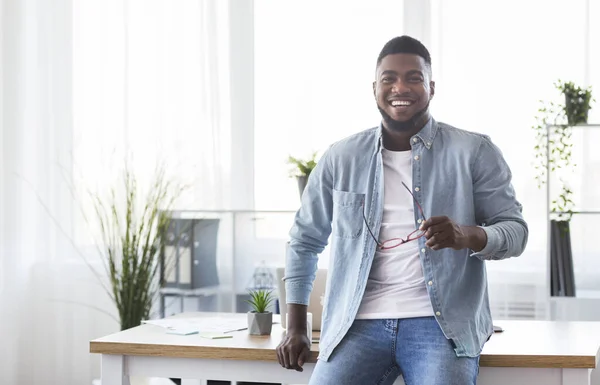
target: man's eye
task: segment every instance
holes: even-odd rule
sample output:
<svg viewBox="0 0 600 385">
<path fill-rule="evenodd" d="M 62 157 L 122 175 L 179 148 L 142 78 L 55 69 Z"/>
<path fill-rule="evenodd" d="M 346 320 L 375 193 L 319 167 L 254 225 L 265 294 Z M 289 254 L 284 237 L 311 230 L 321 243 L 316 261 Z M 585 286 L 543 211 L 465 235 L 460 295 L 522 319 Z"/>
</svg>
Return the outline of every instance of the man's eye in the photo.
<svg viewBox="0 0 600 385">
<path fill-rule="evenodd" d="M 386 77 L 382 78 L 382 83 L 392 83 L 394 79 L 390 77 Z"/>
<path fill-rule="evenodd" d="M 409 81 L 413 83 L 419 83 L 423 81 L 421 78 L 410 78 Z"/>
</svg>

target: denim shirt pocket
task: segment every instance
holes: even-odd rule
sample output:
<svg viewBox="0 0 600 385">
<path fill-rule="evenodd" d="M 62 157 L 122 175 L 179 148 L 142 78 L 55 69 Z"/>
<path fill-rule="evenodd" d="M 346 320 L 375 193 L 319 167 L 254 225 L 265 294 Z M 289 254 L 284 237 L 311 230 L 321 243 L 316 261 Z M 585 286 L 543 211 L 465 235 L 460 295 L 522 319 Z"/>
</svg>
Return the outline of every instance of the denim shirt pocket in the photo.
<svg viewBox="0 0 600 385">
<path fill-rule="evenodd" d="M 365 198 L 365 194 L 344 191 L 333 189 L 333 235 L 341 238 L 354 239 L 358 237 L 362 232 L 363 225 L 362 206 Z"/>
</svg>

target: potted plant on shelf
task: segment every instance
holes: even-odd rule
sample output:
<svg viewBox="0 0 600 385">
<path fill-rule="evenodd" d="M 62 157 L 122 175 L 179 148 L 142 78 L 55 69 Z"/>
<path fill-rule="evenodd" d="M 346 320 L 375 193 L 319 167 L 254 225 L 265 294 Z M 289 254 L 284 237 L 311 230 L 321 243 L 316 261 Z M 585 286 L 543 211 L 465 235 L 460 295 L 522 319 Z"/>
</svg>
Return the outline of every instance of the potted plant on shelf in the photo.
<svg viewBox="0 0 600 385">
<path fill-rule="evenodd" d="M 263 289 L 249 290 L 250 299 L 246 301 L 250 304 L 251 308 L 247 315 L 248 327 L 248 331 L 250 335 L 270 335 L 272 330 L 273 316 L 272 312 L 268 310 L 269 307 L 274 300 L 272 293 L 270 290 Z"/>
<path fill-rule="evenodd" d="M 300 197 L 301 197 L 305 188 L 310 174 L 317 165 L 317 152 L 313 152 L 309 158 L 305 159 L 294 157 L 290 155 L 288 159 L 287 163 L 292 166 L 292 170 L 290 172 L 290 176 L 296 178 L 297 180 Z"/>
<path fill-rule="evenodd" d="M 568 125 L 586 124 L 588 119 L 588 113 L 591 108 L 591 102 L 593 101 L 591 87 L 584 88 L 577 86 L 572 82 L 563 82 L 559 79 L 555 84 L 556 88 L 564 95 L 565 101 L 563 111 L 567 118 Z"/>
<path fill-rule="evenodd" d="M 561 295 L 574 296 L 574 286 L 572 268 L 572 254 L 569 230 L 573 211 L 574 203 L 572 199 L 573 193 L 561 174 L 572 172 L 575 165 L 571 162 L 573 144 L 571 139 L 572 133 L 572 126 L 587 123 L 588 113 L 593 101 L 591 87 L 583 89 L 572 82 L 564 82 L 559 79 L 553 86 L 564 96 L 560 102 L 548 102 L 540 101 L 541 105 L 536 116 L 536 123 L 533 127 L 536 134 L 536 140 L 534 150 L 535 158 L 536 178 L 539 188 L 545 185 L 553 174 L 561 185 L 557 196 L 550 198 L 549 206 L 550 212 L 550 249 L 552 285 L 551 289 L 552 295 Z"/>
</svg>

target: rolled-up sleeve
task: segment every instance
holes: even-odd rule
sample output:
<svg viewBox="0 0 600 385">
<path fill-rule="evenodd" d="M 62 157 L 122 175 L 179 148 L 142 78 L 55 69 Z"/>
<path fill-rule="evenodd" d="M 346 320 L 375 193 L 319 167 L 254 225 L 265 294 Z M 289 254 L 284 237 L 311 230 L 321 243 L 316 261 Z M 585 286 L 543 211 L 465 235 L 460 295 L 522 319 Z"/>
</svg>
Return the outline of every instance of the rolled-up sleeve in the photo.
<svg viewBox="0 0 600 385">
<path fill-rule="evenodd" d="M 308 305 L 310 294 L 312 290 L 317 268 L 318 256 L 326 246 L 331 233 L 332 211 L 332 196 L 333 172 L 331 158 L 331 148 L 323 155 L 310 175 L 302 197 L 301 206 L 295 216 L 294 222 L 290 232 L 290 239 L 286 254 L 286 266 L 284 279 L 286 290 L 286 302 L 290 304 L 299 304 Z"/>
<path fill-rule="evenodd" d="M 499 148 L 490 141 L 489 137 L 483 136 L 477 154 L 472 166 L 473 174 L 473 189 L 476 220 L 486 233 L 487 237 L 487 243 L 483 250 L 470 255 L 485 260 L 498 260 L 521 255 L 525 249 L 528 239 L 528 226 L 522 215 L 522 205 L 518 202 L 512 182 L 512 173 Z"/>
</svg>

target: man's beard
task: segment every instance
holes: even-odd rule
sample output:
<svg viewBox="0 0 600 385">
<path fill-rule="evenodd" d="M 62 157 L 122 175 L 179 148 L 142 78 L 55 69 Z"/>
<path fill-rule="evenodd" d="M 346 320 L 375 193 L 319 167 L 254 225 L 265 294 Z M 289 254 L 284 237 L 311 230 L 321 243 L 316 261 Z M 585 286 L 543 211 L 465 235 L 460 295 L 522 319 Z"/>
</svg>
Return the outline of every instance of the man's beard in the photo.
<svg viewBox="0 0 600 385">
<path fill-rule="evenodd" d="M 399 121 L 395 120 L 388 114 L 378 105 L 378 108 L 382 116 L 385 123 L 386 128 L 393 131 L 402 132 L 414 130 L 416 128 L 421 128 L 420 126 L 425 123 L 424 119 L 428 112 L 429 101 L 426 106 L 407 121 Z"/>
</svg>

